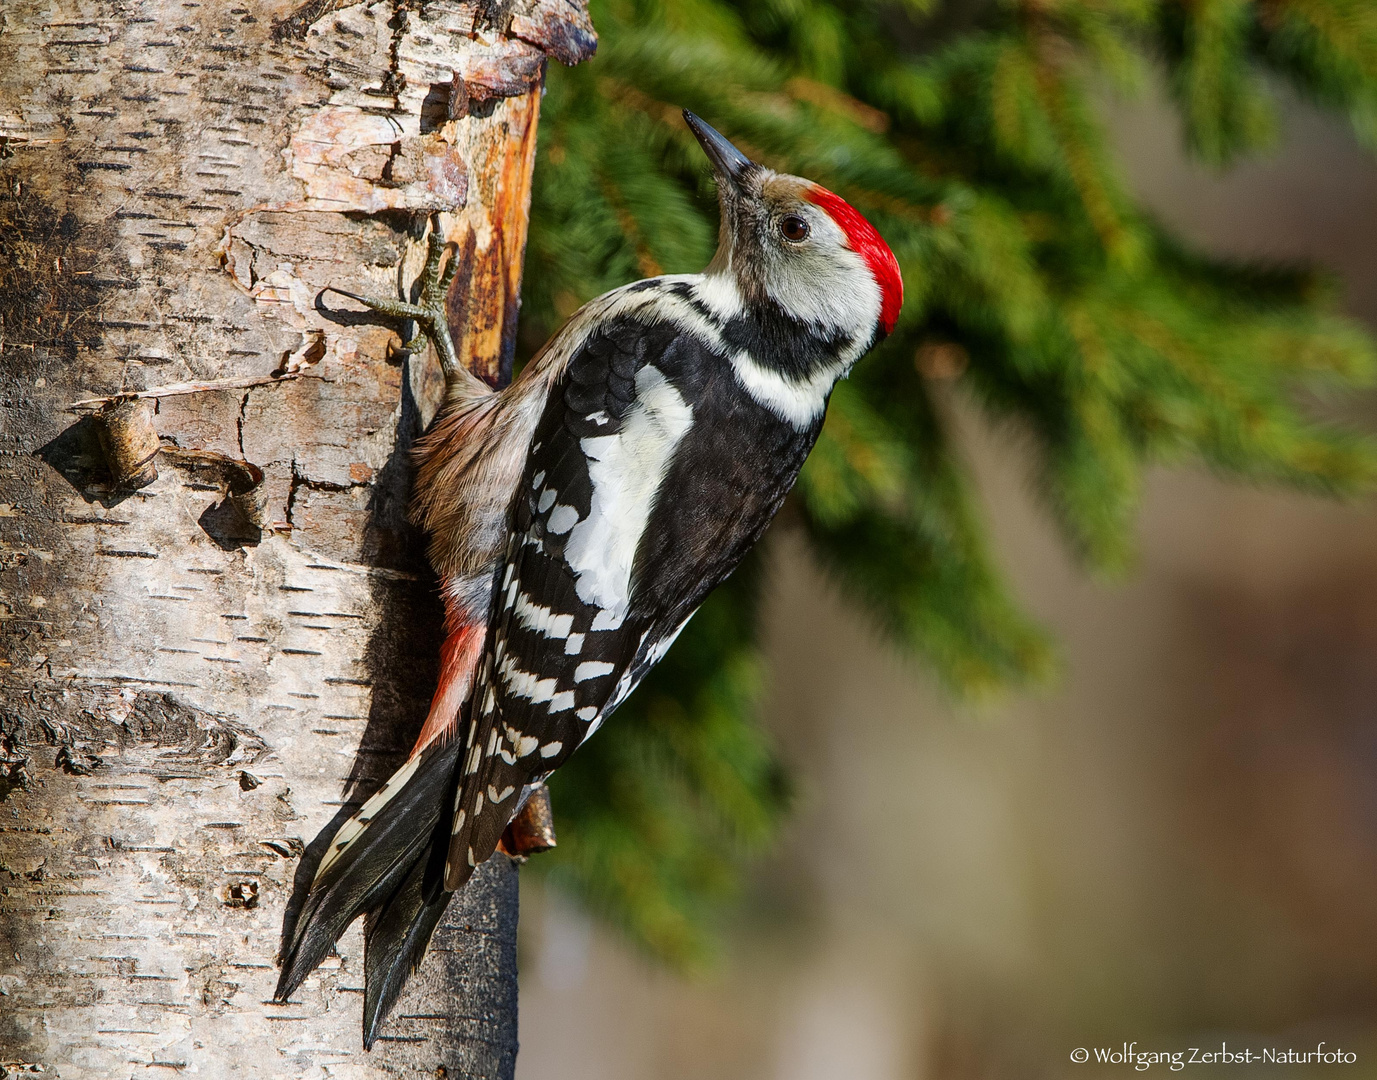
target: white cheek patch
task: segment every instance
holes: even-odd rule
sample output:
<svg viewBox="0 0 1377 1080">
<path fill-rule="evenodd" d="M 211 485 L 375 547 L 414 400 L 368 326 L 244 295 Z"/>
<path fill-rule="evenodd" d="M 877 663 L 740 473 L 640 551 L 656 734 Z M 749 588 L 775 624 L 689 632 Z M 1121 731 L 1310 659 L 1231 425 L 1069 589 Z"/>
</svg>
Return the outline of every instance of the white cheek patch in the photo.
<svg viewBox="0 0 1377 1080">
<path fill-rule="evenodd" d="M 844 343 L 833 360 L 800 377 L 789 376 L 775 364 L 763 363 L 744 349 L 731 357 L 730 363 L 739 383 L 754 400 L 797 430 L 806 430 L 820 419 L 835 382 L 844 376 L 872 338 L 881 311 L 882 293 L 863 257 L 846 246 L 846 236 L 825 212 L 811 210 L 808 215 L 813 224 L 813 240 L 796 251 L 765 247 L 770 270 L 764 277 L 769 297 L 792 318 L 815 329 L 821 337 L 840 338 Z"/>
<path fill-rule="evenodd" d="M 850 337 L 860 336 L 868 340 L 878 322 L 882 306 L 881 290 L 865 260 L 847 246 L 845 234 L 824 212 L 809 214 L 814 226 L 814 239 L 810 250 L 772 251 L 770 271 L 765 277 L 767 292 L 776 303 L 797 320 L 815 325 L 827 332 L 841 332 Z"/>
<path fill-rule="evenodd" d="M 692 408 L 658 368 L 649 365 L 642 367 L 635 377 L 636 401 L 624 418 L 617 435 L 586 437 L 579 442 L 586 457 L 592 490 L 589 516 L 572 527 L 563 555 L 576 576 L 575 589 L 580 601 L 600 609 L 590 629 L 597 630 L 619 627 L 629 607 L 632 567 L 637 547 L 646 527 L 657 494 L 675 450 L 693 422 Z"/>
</svg>

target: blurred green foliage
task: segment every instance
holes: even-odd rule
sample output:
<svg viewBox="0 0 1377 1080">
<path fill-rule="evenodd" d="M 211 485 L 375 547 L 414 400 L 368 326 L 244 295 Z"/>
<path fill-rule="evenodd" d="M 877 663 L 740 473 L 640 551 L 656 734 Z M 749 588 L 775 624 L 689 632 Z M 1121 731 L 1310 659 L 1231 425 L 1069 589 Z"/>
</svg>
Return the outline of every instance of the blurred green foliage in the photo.
<svg viewBox="0 0 1377 1080">
<path fill-rule="evenodd" d="M 1345 112 L 1362 138 L 1377 142 L 1377 4 L 1364 0 L 820 0 L 593 0 L 598 56 L 576 69 L 551 68 L 544 104 L 524 291 L 523 345 L 529 352 L 585 300 L 640 276 L 701 270 L 716 244 L 716 203 L 706 162 L 679 116 L 681 106 L 695 110 L 757 160 L 838 191 L 876 224 L 901 261 L 907 299 L 897 331 L 839 387 L 791 509 L 836 583 L 905 651 L 925 659 L 956 693 L 979 696 L 1044 676 L 1052 667 L 1050 644 L 1009 595 L 990 556 L 968 475 L 951 443 L 933 384 L 954 379 L 995 418 L 1010 420 L 1035 449 L 1046 505 L 1089 568 L 1124 569 L 1145 466 L 1196 461 L 1236 476 L 1346 493 L 1372 481 L 1375 455 L 1364 440 L 1309 420 L 1296 405 L 1298 390 L 1367 383 L 1374 371 L 1374 342 L 1332 311 L 1325 283 L 1310 271 L 1235 266 L 1188 251 L 1138 207 L 1118 176 L 1097 99 L 1109 87 L 1131 92 L 1162 71 L 1194 153 L 1218 164 L 1266 144 L 1276 130 L 1269 80 L 1284 79 L 1325 106 Z M 688 965 L 706 955 L 713 909 L 730 893 L 742 856 L 769 839 L 788 803 L 788 786 L 753 715 L 762 679 L 755 641 L 757 569 L 748 564 L 711 598 L 645 685 L 553 781 L 561 847 L 538 864 L 660 957 Z"/>
</svg>

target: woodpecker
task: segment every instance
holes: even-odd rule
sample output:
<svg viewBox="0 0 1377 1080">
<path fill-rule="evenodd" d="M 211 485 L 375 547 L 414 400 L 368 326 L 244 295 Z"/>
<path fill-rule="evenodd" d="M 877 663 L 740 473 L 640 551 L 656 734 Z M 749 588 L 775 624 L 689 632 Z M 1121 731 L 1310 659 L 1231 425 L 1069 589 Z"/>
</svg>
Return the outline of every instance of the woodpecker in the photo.
<svg viewBox="0 0 1377 1080">
<path fill-rule="evenodd" d="M 427 719 L 409 760 L 335 833 L 288 941 L 276 997 L 285 1002 L 355 918 L 366 913 L 364 1043 L 370 1046 L 407 976 L 415 969 L 453 892 L 490 856 L 528 794 L 592 735 L 662 657 L 710 591 L 729 575 L 770 524 L 820 433 L 831 389 L 895 324 L 903 300 L 898 262 L 873 226 L 840 197 L 809 181 L 756 164 L 687 110 L 684 117 L 713 166 L 721 211 L 719 249 L 702 274 L 653 277 L 613 290 L 578 310 L 506 389 L 494 393 L 457 362 L 442 303 L 457 259 L 441 272 L 444 245 L 433 232 L 419 304 L 348 295 L 383 313 L 413 319 L 434 344 L 449 387 L 444 405 L 418 445 L 413 517 L 427 532 L 447 611 L 440 676 Z"/>
</svg>

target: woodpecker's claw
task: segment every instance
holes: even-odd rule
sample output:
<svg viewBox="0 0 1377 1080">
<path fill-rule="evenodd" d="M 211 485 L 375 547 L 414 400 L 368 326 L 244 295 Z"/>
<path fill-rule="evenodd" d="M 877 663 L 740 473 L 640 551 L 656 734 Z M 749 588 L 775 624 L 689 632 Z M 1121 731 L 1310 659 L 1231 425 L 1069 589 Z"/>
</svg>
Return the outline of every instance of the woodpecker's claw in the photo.
<svg viewBox="0 0 1377 1080">
<path fill-rule="evenodd" d="M 406 302 L 390 298 L 366 296 L 330 285 L 325 287 L 322 291 L 335 293 L 352 299 L 382 313 L 398 317 L 420 321 L 430 314 L 420 307 Z"/>
<path fill-rule="evenodd" d="M 406 339 L 402 348 L 413 353 L 427 338 L 433 343 L 447 383 L 463 378 L 466 373 L 459 361 L 450 331 L 445 301 L 450 286 L 458 269 L 459 258 L 451 257 L 442 272 L 441 266 L 448 244 L 433 227 L 428 239 L 427 260 L 418 281 L 420 285 L 419 303 L 414 304 L 395 298 L 365 296 L 331 285 L 324 290 L 342 295 L 383 314 L 413 321 L 416 325 L 416 332 Z"/>
<path fill-rule="evenodd" d="M 443 310 L 447 294 L 458 269 L 459 261 L 456 253 L 441 272 L 441 263 L 449 245 L 433 227 L 428 239 L 427 260 L 420 279 L 422 283 L 421 304 L 432 310 Z"/>
</svg>

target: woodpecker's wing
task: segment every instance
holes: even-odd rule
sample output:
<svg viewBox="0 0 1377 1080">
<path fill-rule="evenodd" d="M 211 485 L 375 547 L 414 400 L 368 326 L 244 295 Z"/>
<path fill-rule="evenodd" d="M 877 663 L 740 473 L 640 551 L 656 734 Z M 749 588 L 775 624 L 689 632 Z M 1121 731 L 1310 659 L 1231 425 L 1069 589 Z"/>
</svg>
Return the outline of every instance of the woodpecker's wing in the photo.
<svg viewBox="0 0 1377 1080">
<path fill-rule="evenodd" d="M 675 439 L 692 418 L 687 406 L 645 360 L 664 351 L 677 333 L 671 325 L 652 330 L 639 320 L 618 320 L 593 332 L 578 349 L 552 390 L 537 428 L 515 503 L 508 549 L 494 591 L 488 644 L 473 695 L 446 877 L 446 888 L 455 889 L 494 848 L 526 786 L 564 762 L 600 718 L 629 659 L 630 578 L 635 549 Z"/>
<path fill-rule="evenodd" d="M 728 362 L 711 341 L 675 320 L 656 320 L 641 312 L 612 319 L 595 329 L 574 354 L 550 395 L 536 431 L 515 505 L 507 554 L 495 584 L 487 645 L 472 697 L 444 887 L 455 890 L 491 852 L 529 784 L 548 775 L 586 739 L 660 658 L 704 596 L 732 570 L 771 519 L 817 434 L 786 426 L 739 390 Z"/>
</svg>

